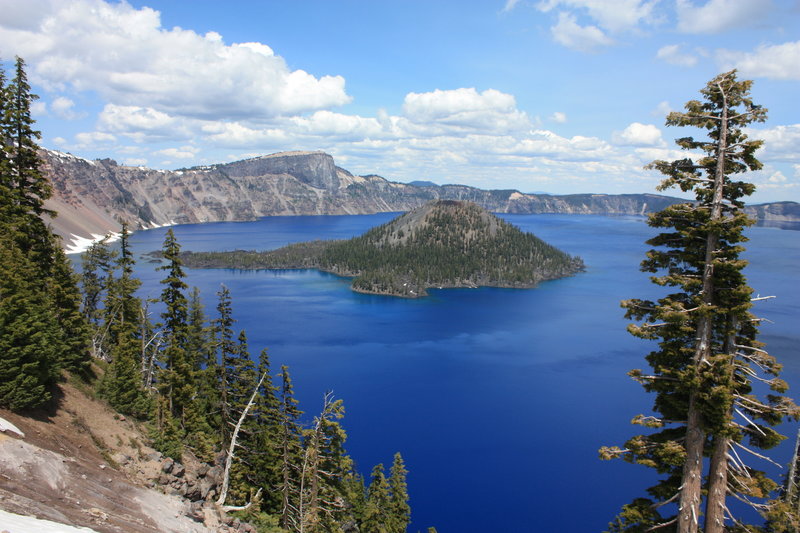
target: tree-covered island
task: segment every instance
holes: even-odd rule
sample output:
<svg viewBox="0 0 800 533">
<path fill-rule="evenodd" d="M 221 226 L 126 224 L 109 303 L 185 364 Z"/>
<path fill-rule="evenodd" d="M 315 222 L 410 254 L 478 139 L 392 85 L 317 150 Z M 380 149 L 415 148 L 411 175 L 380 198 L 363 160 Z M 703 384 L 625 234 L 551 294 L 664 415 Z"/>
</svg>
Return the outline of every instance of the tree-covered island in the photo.
<svg viewBox="0 0 800 533">
<path fill-rule="evenodd" d="M 534 235 L 522 231 L 471 202 L 441 200 L 429 203 L 349 240 L 314 241 L 294 244 L 271 251 L 183 252 L 183 263 L 190 268 L 280 269 L 317 269 L 353 279 L 352 289 L 358 292 L 415 298 L 427 295 L 426 288 L 486 287 L 533 288 L 540 282 L 572 275 L 584 269 L 583 260 L 569 255 L 546 243 Z"/>
</svg>

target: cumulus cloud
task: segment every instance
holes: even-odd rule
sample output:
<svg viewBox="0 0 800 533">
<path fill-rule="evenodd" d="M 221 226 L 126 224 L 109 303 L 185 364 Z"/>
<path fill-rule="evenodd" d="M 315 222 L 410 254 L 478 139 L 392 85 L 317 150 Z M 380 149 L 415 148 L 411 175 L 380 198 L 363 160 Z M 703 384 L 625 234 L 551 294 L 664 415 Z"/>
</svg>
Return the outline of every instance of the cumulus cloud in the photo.
<svg viewBox="0 0 800 533">
<path fill-rule="evenodd" d="M 149 107 L 129 106 L 123 106 L 112 104 L 106 104 L 98 117 L 98 128 L 103 131 L 127 135 L 141 142 L 148 139 L 154 140 L 163 139 L 185 139 L 191 137 L 192 133 L 184 121 L 165 113 Z"/>
<path fill-rule="evenodd" d="M 71 99 L 61 96 L 59 96 L 52 101 L 50 105 L 51 111 L 58 117 L 67 120 L 73 120 L 84 115 L 74 112 L 74 103 Z"/>
<path fill-rule="evenodd" d="M 651 22 L 654 17 L 654 9 L 659 0 L 646 1 L 640 0 L 616 0 L 612 3 L 605 0 L 547 0 L 539 3 L 537 7 L 540 11 L 547 12 L 559 7 L 577 10 L 585 10 L 589 17 L 602 28 L 611 32 L 618 32 L 632 29 L 644 22 Z"/>
<path fill-rule="evenodd" d="M 12 17 L 0 20 L 0 48 L 9 53 L 21 55 L 28 61 L 30 78 L 52 90 L 68 87 L 78 91 L 95 90 L 113 105 L 148 108 L 186 117 L 210 119 L 228 119 L 245 117 L 266 118 L 296 114 L 346 104 L 351 100 L 345 90 L 342 76 L 323 76 L 318 78 L 302 70 L 291 70 L 283 59 L 262 43 L 225 43 L 219 34 L 212 32 L 202 35 L 178 28 L 166 29 L 161 26 L 159 12 L 146 7 L 138 9 L 124 2 L 111 4 L 101 0 L 77 0 L 72 2 L 40 1 L 36 9 L 14 8 Z"/>
<path fill-rule="evenodd" d="M 663 145 L 663 141 L 661 137 L 661 132 L 656 126 L 648 124 L 643 124 L 638 122 L 634 122 L 620 132 L 614 132 L 612 138 L 616 144 L 630 146 L 656 146 Z"/>
<path fill-rule="evenodd" d="M 77 144 L 74 148 L 93 148 L 98 145 L 112 143 L 116 141 L 116 137 L 112 134 L 103 132 L 83 132 L 75 135 L 75 140 Z"/>
<path fill-rule="evenodd" d="M 599 27 L 592 25 L 581 26 L 577 23 L 574 15 L 562 11 L 559 15 L 557 24 L 550 29 L 553 37 L 556 42 L 568 48 L 583 52 L 591 52 L 595 51 L 599 48 L 612 45 L 615 42 L 609 37 Z"/>
<path fill-rule="evenodd" d="M 475 88 L 461 88 L 453 90 L 437 90 L 425 93 L 407 93 L 403 106 L 403 115 L 412 123 L 438 127 L 445 127 L 453 129 L 507 132 L 530 128 L 530 121 L 527 114 L 517 109 L 514 96 L 492 89 L 487 89 L 480 93 Z"/>
<path fill-rule="evenodd" d="M 764 141 L 763 148 L 756 154 L 758 158 L 763 160 L 768 159 L 773 161 L 790 162 L 800 161 L 800 124 L 793 125 L 782 125 L 771 128 L 758 129 L 754 128 L 748 128 L 745 130 L 748 136 L 753 139 L 760 139 Z"/>
<path fill-rule="evenodd" d="M 191 146 L 182 146 L 179 148 L 170 148 L 159 150 L 152 153 L 155 155 L 159 155 L 175 159 L 191 159 L 195 157 L 200 150 L 198 148 Z"/>
<path fill-rule="evenodd" d="M 561 112 L 554 112 L 550 117 L 551 120 L 558 123 L 564 123 L 567 121 L 567 117 L 565 113 Z"/>
<path fill-rule="evenodd" d="M 720 50 L 717 54 L 717 58 L 723 69 L 728 70 L 735 68 L 739 70 L 742 76 L 749 77 L 759 77 L 783 80 L 800 80 L 800 40 L 776 45 L 762 45 L 752 52 L 739 52 L 727 50 Z"/>
<path fill-rule="evenodd" d="M 692 0 L 677 0 L 676 8 L 678 19 L 677 29 L 682 32 L 696 34 L 711 34 L 718 33 L 739 27 L 751 25 L 756 22 L 761 20 L 763 16 L 769 9 L 771 2 L 767 0 L 709 0 L 705 4 L 697 6 Z"/>
<path fill-rule="evenodd" d="M 687 53 L 681 51 L 680 45 L 665 45 L 659 49 L 656 56 L 659 59 L 673 65 L 687 67 L 691 67 L 696 65 L 699 59 L 694 55 Z"/>
</svg>

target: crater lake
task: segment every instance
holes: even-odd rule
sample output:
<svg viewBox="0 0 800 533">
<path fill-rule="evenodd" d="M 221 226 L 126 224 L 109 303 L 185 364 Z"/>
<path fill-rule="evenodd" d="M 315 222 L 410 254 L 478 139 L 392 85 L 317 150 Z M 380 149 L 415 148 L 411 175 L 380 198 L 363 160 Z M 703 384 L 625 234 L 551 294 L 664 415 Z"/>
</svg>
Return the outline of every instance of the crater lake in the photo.
<svg viewBox="0 0 800 533">
<path fill-rule="evenodd" d="M 349 280 L 313 270 L 281 271 L 187 270 L 187 283 L 200 289 L 209 319 L 214 319 L 220 283 L 230 288 L 237 331 L 245 328 L 253 356 L 268 347 L 273 371 L 288 364 L 306 422 L 319 412 L 326 390 L 344 400 L 348 452 L 365 478 L 377 462 L 389 467 L 394 453 L 400 450 L 407 465 L 413 532 L 435 526 L 440 533 L 497 532 L 601 532 L 624 504 L 641 495 L 656 479 L 650 469 L 617 461 L 600 461 L 596 450 L 603 445 L 619 445 L 641 429 L 628 423 L 637 413 L 649 413 L 654 397 L 625 375 L 632 368 L 646 368 L 644 357 L 655 345 L 628 335 L 620 299 L 654 297 L 662 293 L 638 268 L 648 247 L 644 242 L 656 232 L 640 217 L 533 215 L 502 215 L 504 219 L 585 261 L 588 270 L 575 276 L 541 284 L 537 289 L 434 289 L 428 298 L 411 300 L 351 292 Z M 746 275 L 756 293 L 778 297 L 757 304 L 753 312 L 768 319 L 759 338 L 784 366 L 783 378 L 790 383 L 789 395 L 800 399 L 800 231 L 755 226 L 748 231 Z M 397 215 L 268 217 L 252 222 L 184 225 L 172 227 L 184 251 L 270 249 L 301 241 L 353 237 Z M 166 228 L 137 232 L 131 238 L 142 297 L 158 297 L 163 273 L 140 254 L 161 249 Z M 797 425 L 785 425 L 782 430 L 790 438 L 770 454 L 780 464 L 791 459 Z"/>
</svg>

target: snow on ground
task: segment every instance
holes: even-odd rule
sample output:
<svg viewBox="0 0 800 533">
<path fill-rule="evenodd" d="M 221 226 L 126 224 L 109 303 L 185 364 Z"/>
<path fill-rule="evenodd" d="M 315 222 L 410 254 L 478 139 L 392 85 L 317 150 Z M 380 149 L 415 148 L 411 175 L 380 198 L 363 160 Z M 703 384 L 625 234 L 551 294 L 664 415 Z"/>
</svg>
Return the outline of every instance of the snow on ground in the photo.
<svg viewBox="0 0 800 533">
<path fill-rule="evenodd" d="M 107 243 L 115 242 L 120 239 L 121 233 L 110 232 L 104 235 L 96 234 L 92 234 L 91 237 L 84 237 L 74 234 L 71 235 L 72 244 L 65 246 L 65 254 L 77 254 L 85 252 L 90 248 L 92 244 L 102 241 L 104 238 Z M 153 229 L 177 225 L 174 220 L 170 220 L 168 223 L 160 224 L 153 222 L 151 226 L 143 229 Z"/>
<path fill-rule="evenodd" d="M 29 533 L 33 532 L 40 533 L 98 533 L 94 530 L 89 528 L 70 526 L 46 520 L 42 520 L 32 517 L 15 514 L 0 510 L 0 530 L 10 533 Z"/>
<path fill-rule="evenodd" d="M 72 244 L 66 247 L 65 253 L 70 254 L 76 254 L 81 253 L 89 249 L 91 245 L 104 239 L 108 243 L 114 242 L 120 238 L 121 234 L 111 232 L 105 235 L 92 234 L 90 238 L 80 236 L 73 234 L 71 238 Z"/>
<path fill-rule="evenodd" d="M 0 432 L 8 432 L 13 433 L 21 437 L 25 437 L 24 433 L 20 430 L 12 423 L 0 417 Z"/>
</svg>

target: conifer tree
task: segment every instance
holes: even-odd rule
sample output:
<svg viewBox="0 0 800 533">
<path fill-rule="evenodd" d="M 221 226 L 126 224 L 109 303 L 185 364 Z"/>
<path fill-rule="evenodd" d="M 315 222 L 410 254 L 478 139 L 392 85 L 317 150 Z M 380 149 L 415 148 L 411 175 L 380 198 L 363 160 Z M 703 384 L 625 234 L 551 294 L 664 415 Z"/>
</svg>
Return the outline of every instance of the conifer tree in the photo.
<svg viewBox="0 0 800 533">
<path fill-rule="evenodd" d="M 190 433 L 188 443 L 198 457 L 211 460 L 215 448 L 221 444 L 219 438 L 219 390 L 217 384 L 218 369 L 206 321 L 205 313 L 198 288 L 194 287 L 190 295 L 188 306 L 187 349 L 192 365 L 192 371 L 195 377 L 196 392 L 195 399 L 191 402 L 187 427 Z"/>
<path fill-rule="evenodd" d="M 88 363 L 88 331 L 80 310 L 80 298 L 74 274 L 57 238 L 50 230 L 42 217 L 55 215 L 43 205 L 51 193 L 50 185 L 41 173 L 36 141 L 40 135 L 34 128 L 29 106 L 37 98 L 30 91 L 22 59 L 17 58 L 14 78 L 7 86 L 5 72 L 0 72 L 0 237 L 0 251 L 3 279 L 0 283 L 0 361 L 0 404 L 17 409 L 40 405 L 49 399 L 49 388 L 57 379 L 61 370 L 86 371 Z"/>
<path fill-rule="evenodd" d="M 172 417 L 184 424 L 184 409 L 194 395 L 194 378 L 189 356 L 186 351 L 187 339 L 187 322 L 188 318 L 187 301 L 184 292 L 187 287 L 180 257 L 180 248 L 172 229 L 168 229 L 163 246 L 163 257 L 167 263 L 158 269 L 167 272 L 167 277 L 160 282 L 164 285 L 160 299 L 165 304 L 165 310 L 161 315 L 163 321 L 165 344 L 163 359 L 164 366 L 163 377 L 159 380 L 161 393 L 166 398 Z"/>
<path fill-rule="evenodd" d="M 282 479 L 280 467 L 281 461 L 280 445 L 281 425 L 280 403 L 276 394 L 278 390 L 273 384 L 270 372 L 270 363 L 267 348 L 260 352 L 257 374 L 265 377 L 260 388 L 254 411 L 253 425 L 249 445 L 250 455 L 246 461 L 251 465 L 249 480 L 253 486 L 263 488 L 264 492 L 261 504 L 263 510 L 275 514 L 280 513 L 281 508 L 280 487 Z"/>
<path fill-rule="evenodd" d="M 279 420 L 280 486 L 278 487 L 281 497 L 280 522 L 282 528 L 289 530 L 299 528 L 300 523 L 298 506 L 296 502 L 299 494 L 299 466 L 301 459 L 301 432 L 299 422 L 302 412 L 298 408 L 298 403 L 294 396 L 292 382 L 287 366 L 283 365 L 280 372 L 281 386 Z"/>
<path fill-rule="evenodd" d="M 393 463 L 390 472 L 389 485 L 391 493 L 389 515 L 390 513 L 389 529 L 389 533 L 405 533 L 410 520 L 410 511 L 407 481 L 407 471 L 401 454 L 398 451 L 394 456 Z"/>
<path fill-rule="evenodd" d="M 364 517 L 361 527 L 362 533 L 390 533 L 394 530 L 391 525 L 392 519 L 390 507 L 391 505 L 389 487 L 385 477 L 383 464 L 378 464 L 373 469 L 371 476 L 371 481 L 368 489 L 368 493 Z"/>
<path fill-rule="evenodd" d="M 219 428 L 220 438 L 223 443 L 229 442 L 230 430 L 228 421 L 232 419 L 229 395 L 230 389 L 230 378 L 228 369 L 232 366 L 236 351 L 236 346 L 234 338 L 232 309 L 230 291 L 223 284 L 217 294 L 218 298 L 218 303 L 217 307 L 218 317 L 214 322 L 212 327 L 216 349 L 218 353 L 218 363 L 219 417 Z"/>
<path fill-rule="evenodd" d="M 35 266 L 31 264 L 6 232 L 0 231 L 0 269 L 4 273 L 0 278 L 0 405 L 14 410 L 38 406 L 51 399 L 48 387 L 57 377 L 57 355 L 58 324 L 51 312 L 51 302 L 46 293 L 39 289 Z"/>
<path fill-rule="evenodd" d="M 97 241 L 93 242 L 86 251 L 81 254 L 82 269 L 81 284 L 83 296 L 83 303 L 82 308 L 86 320 L 98 327 L 102 316 L 100 306 L 108 287 L 114 269 L 115 255 L 108 245 L 107 237 Z"/>
<path fill-rule="evenodd" d="M 331 392 L 324 395 L 323 408 L 319 416 L 315 417 L 312 428 L 306 431 L 304 442 L 303 456 L 300 468 L 298 503 L 297 507 L 300 530 L 310 532 L 330 530 L 336 522 L 337 516 L 344 508 L 342 481 L 350 466 L 349 459 L 344 456 L 342 445 L 346 437 L 338 421 L 344 416 L 344 406 L 342 400 L 334 400 Z"/>
<path fill-rule="evenodd" d="M 705 101 L 689 101 L 684 112 L 672 112 L 667 119 L 667 125 L 699 127 L 708 131 L 708 140 L 677 139 L 680 148 L 704 151 L 706 156 L 669 162 L 656 161 L 649 166 L 667 176 L 660 188 L 676 187 L 695 194 L 696 202 L 673 205 L 650 217 L 649 225 L 666 230 L 647 242 L 654 247 L 642 264 L 642 270 L 659 275 L 652 278 L 656 284 L 675 290 L 655 302 L 636 299 L 623 302 L 627 317 L 645 322 L 628 328 L 637 337 L 658 341 L 658 349 L 646 356 L 653 372 L 631 371 L 631 375 L 656 395 L 653 415 L 638 415 L 633 422 L 659 431 L 630 439 L 624 448 L 603 448 L 600 455 L 605 458 L 617 457 L 655 468 L 664 478 L 648 491 L 654 499 L 640 498 L 628 505 L 610 527 L 612 531 L 640 531 L 665 528 L 683 533 L 699 532 L 705 495 L 704 533 L 724 532 L 726 520 L 734 518 L 725 501 L 728 493 L 744 500 L 766 497 L 776 485 L 759 471 L 738 459 L 738 455 L 775 446 L 783 437 L 772 428 L 786 415 L 796 416 L 797 410 L 792 401 L 782 395 L 787 385 L 776 377 L 780 367 L 756 340 L 758 319 L 750 313 L 752 295 L 742 271 L 746 263 L 740 257 L 745 228 L 752 223 L 744 213 L 742 198 L 754 192 L 753 184 L 732 179 L 735 174 L 762 168 L 754 154 L 763 142 L 748 140 L 742 128 L 751 122 L 764 122 L 767 111 L 751 101 L 749 81 L 737 81 L 734 71 L 716 76 L 702 91 Z M 761 380 L 775 392 L 762 401 L 752 394 L 752 380 Z M 670 517 L 660 514 L 673 503 L 677 503 L 677 513 Z M 703 483 L 705 456 L 711 456 L 707 479 Z"/>
</svg>

